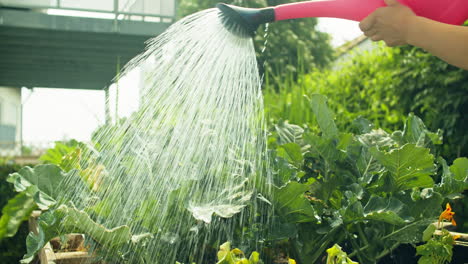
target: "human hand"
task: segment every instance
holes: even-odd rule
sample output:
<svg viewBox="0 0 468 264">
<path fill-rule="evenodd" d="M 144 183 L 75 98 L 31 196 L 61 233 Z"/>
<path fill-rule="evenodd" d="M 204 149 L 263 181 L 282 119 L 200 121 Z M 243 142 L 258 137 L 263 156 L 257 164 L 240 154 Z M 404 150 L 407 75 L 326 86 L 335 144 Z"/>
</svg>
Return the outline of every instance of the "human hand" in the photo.
<svg viewBox="0 0 468 264">
<path fill-rule="evenodd" d="M 379 8 L 359 23 L 360 28 L 367 37 L 374 41 L 378 41 L 382 40 L 390 47 L 408 44 L 408 29 L 412 19 L 416 17 L 415 13 L 408 7 L 399 3 L 397 0 L 384 0 L 388 7 L 383 7 Z"/>
</svg>

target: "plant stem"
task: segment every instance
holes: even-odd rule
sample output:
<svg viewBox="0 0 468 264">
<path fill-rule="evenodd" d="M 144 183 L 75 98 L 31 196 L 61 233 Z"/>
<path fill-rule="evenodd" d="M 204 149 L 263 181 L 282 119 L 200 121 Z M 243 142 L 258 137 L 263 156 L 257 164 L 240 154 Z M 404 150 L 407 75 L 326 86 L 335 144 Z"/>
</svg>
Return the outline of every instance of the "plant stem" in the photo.
<svg viewBox="0 0 468 264">
<path fill-rule="evenodd" d="M 383 257 L 395 249 L 402 243 L 399 242 L 397 242 L 389 248 L 384 250 L 383 252 L 376 257 L 376 261 L 377 260 Z"/>
<path fill-rule="evenodd" d="M 324 236 L 325 237 L 321 239 L 319 243 L 320 247 L 318 250 L 316 250 L 311 259 L 315 262 L 326 249 L 329 245 L 334 236 L 334 235 L 338 229 L 331 230 L 329 234 Z M 343 235 L 340 235 L 340 237 L 338 237 L 337 241 L 341 240 L 341 239 Z"/>
<path fill-rule="evenodd" d="M 370 244 L 369 243 L 366 236 L 365 235 L 365 234 L 362 229 L 361 224 L 362 223 L 357 223 L 356 225 L 359 235 L 364 242 L 366 246 Z"/>
</svg>

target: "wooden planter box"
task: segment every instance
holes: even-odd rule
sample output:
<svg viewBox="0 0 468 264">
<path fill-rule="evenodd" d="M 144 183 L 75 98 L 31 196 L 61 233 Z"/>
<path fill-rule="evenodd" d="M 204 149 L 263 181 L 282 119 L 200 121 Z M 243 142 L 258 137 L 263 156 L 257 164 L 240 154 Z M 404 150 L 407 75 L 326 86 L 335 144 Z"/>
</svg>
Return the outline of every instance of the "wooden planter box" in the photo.
<svg viewBox="0 0 468 264">
<path fill-rule="evenodd" d="M 82 234 L 70 234 L 66 236 L 68 237 L 67 248 L 67 252 L 58 252 L 62 245 L 59 238 L 55 238 L 48 243 L 46 245 L 43 249 L 41 249 L 38 255 L 39 261 L 40 264 L 47 264 L 51 263 L 60 264 L 104 264 L 100 262 L 96 262 L 92 260 L 92 256 L 86 251 L 83 244 L 84 242 L 84 238 Z M 39 211 L 34 211 L 31 216 L 29 220 L 29 228 L 31 232 L 38 233 L 37 219 L 41 212 Z"/>
<path fill-rule="evenodd" d="M 444 223 L 440 223 L 440 226 L 448 230 L 452 236 L 458 236 L 460 237 L 456 240 L 455 241 L 455 245 L 460 246 L 468 247 L 468 233 L 462 233 L 451 231 L 450 229 L 454 228 L 451 223 L 447 222 L 442 222 Z M 442 234 L 441 230 L 437 230 L 433 233 L 436 235 L 440 235 Z M 437 228 L 439 224 L 436 222 L 432 224 Z"/>
</svg>

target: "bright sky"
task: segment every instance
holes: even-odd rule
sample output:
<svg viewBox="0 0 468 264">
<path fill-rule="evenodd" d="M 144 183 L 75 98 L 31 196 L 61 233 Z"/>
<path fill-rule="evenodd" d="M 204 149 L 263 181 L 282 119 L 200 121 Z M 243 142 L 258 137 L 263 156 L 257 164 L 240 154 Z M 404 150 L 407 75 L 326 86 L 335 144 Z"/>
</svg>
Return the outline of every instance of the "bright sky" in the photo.
<svg viewBox="0 0 468 264">
<path fill-rule="evenodd" d="M 104 110 L 105 106 L 105 101 L 104 91 L 97 91 L 62 89 L 55 89 L 37 88 L 32 91 L 27 89 L 23 89 L 22 96 L 24 105 L 23 114 L 23 137 L 26 144 L 31 143 L 39 144 L 43 142 L 48 142 L 72 138 L 83 141 L 89 141 L 94 130 L 101 125 L 104 124 L 105 118 Z M 118 107 L 119 117 L 127 116 L 138 108 L 139 98 L 140 73 L 136 71 L 120 81 L 119 88 L 119 102 Z M 361 33 L 356 22 L 338 19 L 321 18 L 319 21 L 319 30 L 332 34 L 332 45 L 336 47 L 359 36 Z M 114 120 L 115 117 L 115 87 L 111 87 L 110 96 L 111 115 Z"/>
<path fill-rule="evenodd" d="M 28 89 L 22 88 L 22 98 L 24 106 L 23 111 L 23 137 L 26 144 L 30 143 L 37 144 L 54 141 L 68 139 L 76 139 L 82 141 L 89 141 L 92 133 L 95 129 L 104 124 L 105 120 L 105 91 L 66 89 L 34 88 L 32 91 Z M 137 70 L 129 74 L 126 78 L 122 78 L 119 83 L 119 98 L 118 111 L 119 117 L 129 116 L 130 114 L 138 109 L 139 101 L 139 89 L 140 83 L 139 71 Z M 111 118 L 115 121 L 116 95 L 116 86 L 112 85 L 110 89 L 110 108 Z"/>
</svg>

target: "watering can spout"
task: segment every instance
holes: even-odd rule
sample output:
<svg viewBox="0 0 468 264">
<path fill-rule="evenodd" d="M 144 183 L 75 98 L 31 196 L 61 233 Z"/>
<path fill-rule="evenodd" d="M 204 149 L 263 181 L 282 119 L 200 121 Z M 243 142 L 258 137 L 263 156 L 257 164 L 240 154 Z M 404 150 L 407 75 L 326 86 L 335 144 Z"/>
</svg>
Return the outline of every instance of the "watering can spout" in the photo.
<svg viewBox="0 0 468 264">
<path fill-rule="evenodd" d="M 243 37 L 252 37 L 260 24 L 282 20 L 310 17 L 326 17 L 337 18 L 360 21 L 378 8 L 387 6 L 383 0 L 320 0 L 316 1 L 309 1 L 286 4 L 260 9 L 239 7 L 220 3 L 216 5 L 220 11 L 223 24 L 228 30 L 237 35 Z M 430 19 L 445 23 L 459 25 L 468 19 L 468 5 L 465 0 L 452 0 L 448 1 L 434 0 L 399 0 L 399 2 L 411 8 L 418 16 L 422 16 Z"/>
<path fill-rule="evenodd" d="M 222 3 L 218 3 L 216 7 L 221 10 L 222 16 L 221 18 L 224 25 L 227 29 L 233 33 L 242 37 L 253 37 L 259 25 L 275 21 L 275 13 L 274 8 L 265 8 L 261 9 L 251 8 L 247 8 L 230 5 Z"/>
</svg>

